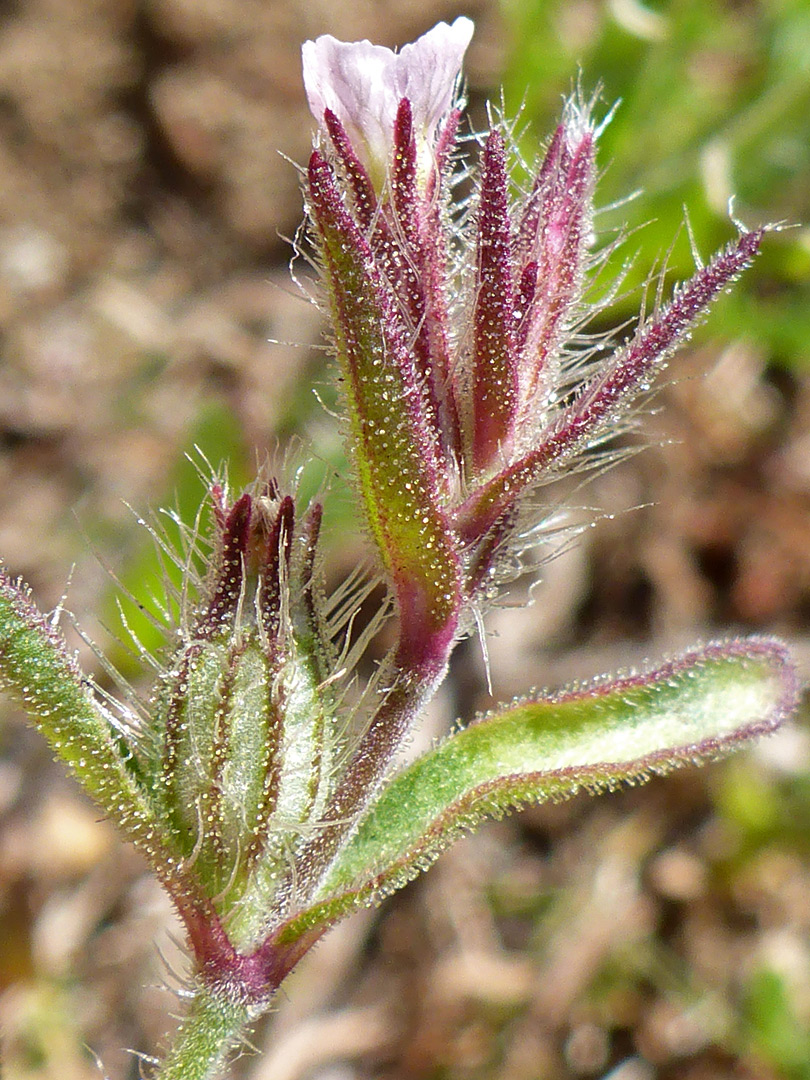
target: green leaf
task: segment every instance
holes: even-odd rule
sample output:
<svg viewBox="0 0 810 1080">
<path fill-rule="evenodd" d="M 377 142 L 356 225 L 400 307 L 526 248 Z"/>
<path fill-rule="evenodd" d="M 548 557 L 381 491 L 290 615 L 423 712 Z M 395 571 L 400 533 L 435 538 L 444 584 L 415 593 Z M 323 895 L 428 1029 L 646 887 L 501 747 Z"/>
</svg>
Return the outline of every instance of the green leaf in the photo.
<svg viewBox="0 0 810 1080">
<path fill-rule="evenodd" d="M 105 714 L 55 626 L 37 610 L 26 591 L 0 568 L 0 687 L 23 706 L 56 753 L 110 817 L 147 856 L 164 879 L 171 877 L 171 848 L 157 819 L 149 797 L 137 781 L 131 756 L 117 730 L 112 714 Z"/>
<path fill-rule="evenodd" d="M 523 804 L 568 798 L 583 789 L 593 792 L 643 780 L 679 766 L 713 759 L 761 734 L 773 731 L 796 705 L 796 676 L 783 646 L 774 641 L 751 639 L 711 645 L 669 662 L 655 671 L 601 681 L 589 687 L 520 701 L 476 721 L 406 767 L 389 782 L 331 868 L 318 893 L 322 905 L 301 915 L 299 924 L 286 928 L 285 938 L 322 919 L 331 921 L 350 910 L 396 889 L 427 866 L 460 833 Z"/>
</svg>

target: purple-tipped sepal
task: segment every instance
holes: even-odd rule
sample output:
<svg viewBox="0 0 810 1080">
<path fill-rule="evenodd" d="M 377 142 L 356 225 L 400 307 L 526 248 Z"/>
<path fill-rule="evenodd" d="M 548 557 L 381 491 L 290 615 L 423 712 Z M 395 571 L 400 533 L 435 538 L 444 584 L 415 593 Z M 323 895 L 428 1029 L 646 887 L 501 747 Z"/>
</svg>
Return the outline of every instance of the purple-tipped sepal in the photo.
<svg viewBox="0 0 810 1080">
<path fill-rule="evenodd" d="M 333 648 L 324 635 L 318 610 L 316 556 L 321 507 L 314 506 L 299 520 L 291 495 L 282 495 L 275 483 L 262 482 L 230 504 L 219 487 L 213 489 L 215 532 L 208 576 L 194 617 L 190 617 L 183 644 L 169 666 L 156 701 L 156 724 L 161 746 L 157 789 L 166 819 L 171 821 L 181 855 L 193 868 L 195 878 L 222 913 L 232 910 L 257 874 L 262 876 L 269 901 L 274 875 L 279 878 L 289 833 L 320 813 L 329 792 L 331 752 L 328 718 L 332 705 L 324 686 L 330 675 L 324 669 Z"/>
<path fill-rule="evenodd" d="M 628 426 L 634 405 L 718 297 L 755 256 L 763 231 L 744 232 L 655 309 L 630 338 L 611 350 L 587 340 L 589 273 L 603 261 L 594 247 L 597 124 L 592 120 L 594 102 L 572 97 L 530 184 L 523 189 L 511 177 L 510 131 L 503 123 L 481 140 L 479 178 L 467 207 L 451 212 L 452 165 L 460 150 L 458 120 L 447 80 L 438 94 L 441 79 L 454 81 L 469 26 L 460 22 L 430 40 L 447 55 L 420 90 L 406 79 L 397 101 L 390 97 L 400 75 L 431 52 L 422 43 L 408 61 L 385 50 L 372 52 L 391 83 L 378 88 L 364 66 L 369 43 L 336 46 L 321 39 L 305 49 L 310 102 L 324 134 L 309 168 L 308 203 L 343 370 L 355 467 L 372 532 L 399 604 L 403 625 L 421 626 L 469 628 L 469 602 L 477 602 L 531 537 L 542 535 L 530 498 L 538 487 L 587 462 L 589 452 Z M 381 93 L 388 104 L 370 128 L 362 129 L 364 108 Z M 440 553 L 429 565 L 416 554 L 415 539 L 423 531 L 426 550 Z M 440 585 L 432 596 L 426 573 L 439 573 Z M 384 166 L 382 182 L 371 177 L 371 162 Z M 406 521 L 421 522 L 425 530 L 402 527 Z M 315 78 L 316 55 L 326 66 Z"/>
<path fill-rule="evenodd" d="M 318 237 L 322 267 L 332 314 L 336 349 L 342 370 L 344 398 L 349 416 L 350 448 L 366 517 L 397 604 L 401 624 L 400 661 L 410 663 L 439 654 L 439 669 L 456 635 L 460 604 L 461 566 L 444 502 L 451 479 L 437 432 L 434 404 L 419 371 L 419 358 L 409 337 L 399 298 L 372 243 L 365 237 L 341 192 L 333 167 L 315 150 L 309 165 L 309 203 Z"/>
<path fill-rule="evenodd" d="M 476 262 L 476 291 L 472 322 L 472 360 L 471 385 L 466 412 L 469 429 L 467 440 L 472 475 L 486 471 L 493 462 L 508 460 L 513 446 L 514 425 L 518 402 L 518 359 L 516 351 L 516 336 L 518 308 L 515 302 L 515 282 L 511 257 L 511 231 L 505 142 L 499 131 L 493 131 L 483 147 L 481 188 L 479 197 Z"/>
<path fill-rule="evenodd" d="M 677 286 L 669 303 L 661 305 L 639 328 L 634 335 L 604 360 L 588 369 L 568 398 L 547 412 L 545 423 L 534 434 L 533 445 L 484 482 L 474 487 L 454 510 L 454 521 L 460 537 L 469 544 L 475 544 L 509 513 L 520 507 L 523 498 L 539 485 L 559 477 L 565 469 L 578 467 L 587 451 L 601 444 L 627 424 L 627 418 L 637 398 L 649 391 L 656 375 L 662 371 L 675 351 L 688 340 L 692 330 L 704 318 L 712 303 L 731 285 L 757 254 L 764 230 L 744 232 L 689 279 Z"/>
</svg>

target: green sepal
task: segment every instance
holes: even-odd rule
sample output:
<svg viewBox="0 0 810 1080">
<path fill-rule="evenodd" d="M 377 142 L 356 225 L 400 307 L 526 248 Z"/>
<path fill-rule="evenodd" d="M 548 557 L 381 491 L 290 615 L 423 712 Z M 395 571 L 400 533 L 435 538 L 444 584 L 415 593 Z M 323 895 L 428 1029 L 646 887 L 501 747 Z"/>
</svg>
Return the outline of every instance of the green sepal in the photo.
<svg viewBox="0 0 810 1080">
<path fill-rule="evenodd" d="M 455 634 L 460 598 L 461 566 L 446 512 L 442 508 L 442 491 L 447 482 L 439 461 L 435 424 L 416 372 L 410 344 L 389 287 L 381 276 L 370 247 L 347 212 L 339 194 L 330 166 L 315 152 L 309 166 L 309 190 L 313 217 L 317 227 L 323 272 L 330 305 L 350 427 L 352 458 L 369 525 L 398 601 L 404 638 L 417 649 L 431 646 L 434 636 L 451 639 Z"/>
<path fill-rule="evenodd" d="M 300 837 L 306 836 L 321 817 L 329 795 L 335 750 L 336 722 L 328 689 L 317 686 L 303 650 L 292 653 L 277 681 L 278 707 L 284 711 L 280 743 L 273 749 L 277 759 L 276 798 L 255 857 L 250 862 L 250 873 L 243 883 L 234 883 L 223 898 L 228 911 L 228 935 L 239 951 L 249 951 L 261 941 L 271 912 L 276 906 L 278 888 L 289 871 L 291 852 Z M 246 716 L 241 723 L 242 728 L 251 722 Z"/>
<path fill-rule="evenodd" d="M 162 773 L 157 789 L 162 795 L 162 812 L 172 823 L 183 854 L 221 917 L 227 917 L 230 938 L 239 949 L 250 949 L 267 921 L 276 888 L 288 867 L 290 841 L 321 816 L 328 796 L 333 754 L 332 724 L 327 694 L 316 685 L 312 660 L 290 633 L 282 660 L 274 660 L 258 630 L 241 626 L 231 642 L 224 634 L 219 640 L 190 642 L 179 658 L 158 708 L 158 722 L 165 734 Z"/>
<path fill-rule="evenodd" d="M 333 865 L 318 891 L 319 902 L 289 923 L 281 933 L 285 941 L 321 922 L 334 922 L 348 912 L 397 889 L 430 864 L 459 835 L 489 817 L 497 817 L 524 804 L 563 800 L 582 790 L 595 792 L 641 781 L 683 765 L 712 760 L 755 737 L 774 730 L 796 705 L 797 680 L 785 650 L 778 642 L 754 639 L 711 645 L 670 662 L 652 672 L 608 680 L 587 688 L 523 700 L 493 712 L 453 735 L 400 772 L 386 785 Z"/>
<path fill-rule="evenodd" d="M 165 815 L 174 823 L 185 857 L 193 860 L 196 874 L 209 895 L 216 895 L 226 888 L 237 890 L 247 872 L 248 846 L 244 839 L 266 826 L 268 795 L 275 801 L 278 781 L 273 761 L 279 739 L 280 720 L 272 706 L 271 683 L 275 677 L 261 649 L 252 641 L 239 641 L 234 645 L 225 640 L 192 642 L 179 663 L 166 699 L 157 709 L 157 724 L 166 732 L 161 785 Z"/>
</svg>

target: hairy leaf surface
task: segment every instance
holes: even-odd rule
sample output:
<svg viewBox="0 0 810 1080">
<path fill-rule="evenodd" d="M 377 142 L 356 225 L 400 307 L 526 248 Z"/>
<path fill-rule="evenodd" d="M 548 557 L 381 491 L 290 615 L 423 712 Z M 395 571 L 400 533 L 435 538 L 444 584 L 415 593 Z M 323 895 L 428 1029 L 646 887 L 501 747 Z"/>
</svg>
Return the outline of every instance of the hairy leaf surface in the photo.
<svg viewBox="0 0 810 1080">
<path fill-rule="evenodd" d="M 523 804 L 568 798 L 581 790 L 597 791 L 717 757 L 756 736 L 775 730 L 797 702 L 796 676 L 781 643 L 755 639 L 706 646 L 647 673 L 630 675 L 552 696 L 539 696 L 514 703 L 484 717 L 450 737 L 395 776 L 380 795 L 335 863 L 318 893 L 324 903 L 301 915 L 302 924 L 313 925 L 321 916 L 330 919 L 397 888 L 433 861 L 458 833 Z"/>
</svg>

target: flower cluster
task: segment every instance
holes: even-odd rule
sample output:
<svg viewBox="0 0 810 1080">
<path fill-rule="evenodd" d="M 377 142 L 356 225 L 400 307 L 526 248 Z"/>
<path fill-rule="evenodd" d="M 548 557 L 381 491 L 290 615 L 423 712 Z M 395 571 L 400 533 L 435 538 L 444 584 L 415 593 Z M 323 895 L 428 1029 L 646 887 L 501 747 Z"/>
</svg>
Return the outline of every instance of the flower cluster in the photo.
<svg viewBox="0 0 810 1080">
<path fill-rule="evenodd" d="M 462 210 L 452 205 L 453 169 L 460 147 L 458 102 L 452 96 L 472 24 L 462 18 L 440 25 L 397 55 L 364 42 L 351 46 L 325 36 L 304 46 L 304 80 L 322 137 L 309 162 L 306 195 L 342 374 L 354 461 L 367 518 L 398 604 L 401 626 L 400 657 L 440 672 L 450 643 L 470 626 L 470 613 L 491 591 L 503 562 L 535 525 L 529 495 L 570 468 L 627 423 L 629 405 L 650 383 L 715 299 L 755 257 L 763 231 L 743 232 L 611 352 L 568 345 L 568 337 L 586 321 L 588 273 L 600 257 L 593 252 L 597 128 L 588 104 L 571 99 L 527 190 L 517 192 L 510 176 L 508 132 L 497 126 L 482 138 L 475 192 Z"/>
</svg>

